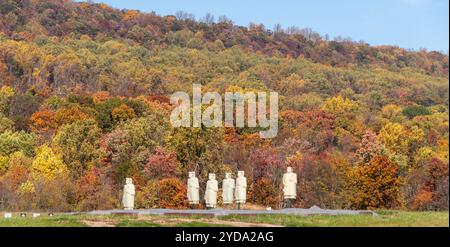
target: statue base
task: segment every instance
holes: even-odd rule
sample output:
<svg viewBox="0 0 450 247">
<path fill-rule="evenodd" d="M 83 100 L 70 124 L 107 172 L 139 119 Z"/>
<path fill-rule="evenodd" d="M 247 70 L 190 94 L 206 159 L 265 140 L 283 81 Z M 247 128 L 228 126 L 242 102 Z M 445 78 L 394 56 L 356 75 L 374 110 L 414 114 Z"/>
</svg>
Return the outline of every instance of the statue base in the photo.
<svg viewBox="0 0 450 247">
<path fill-rule="evenodd" d="M 284 201 L 282 209 L 283 208 L 291 208 L 292 206 L 292 201 L 296 200 L 293 198 L 285 198 Z"/>
</svg>

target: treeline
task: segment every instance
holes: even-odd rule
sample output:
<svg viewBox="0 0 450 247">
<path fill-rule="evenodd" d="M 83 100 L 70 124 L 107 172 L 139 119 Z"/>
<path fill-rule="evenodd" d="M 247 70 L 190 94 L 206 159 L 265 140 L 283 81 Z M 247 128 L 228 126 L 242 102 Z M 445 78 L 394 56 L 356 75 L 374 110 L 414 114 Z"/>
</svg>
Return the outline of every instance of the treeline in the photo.
<svg viewBox="0 0 450 247">
<path fill-rule="evenodd" d="M 249 184 L 249 203 L 277 208 L 281 205 L 281 178 L 287 166 L 292 166 L 298 175 L 298 198 L 294 206 L 330 208 L 405 208 L 415 210 L 448 210 L 449 109 L 448 56 L 437 53 L 411 52 L 391 47 L 380 48 L 349 42 L 333 42 L 305 33 L 259 30 L 235 26 L 222 17 L 220 22 L 213 22 L 211 16 L 199 22 L 180 12 L 177 17 L 164 17 L 132 11 L 119 11 L 104 5 L 49 0 L 45 1 L 0 1 L 0 103 L 0 210 L 87 210 L 119 207 L 121 192 L 125 177 L 132 177 L 137 189 L 137 208 L 167 207 L 172 208 L 186 208 L 186 187 L 187 171 L 197 170 L 201 184 L 205 184 L 208 172 L 215 172 L 220 182 L 225 172 L 245 171 Z M 168 117 L 173 106 L 169 104 L 169 94 L 179 90 L 191 92 L 193 83 L 201 83 L 204 91 L 277 91 L 280 95 L 280 129 L 276 138 L 268 140 L 260 139 L 257 128 L 172 128 Z M 371 50 L 368 62 L 355 62 L 359 50 Z M 335 51 L 332 44 L 340 44 L 347 48 Z"/>
<path fill-rule="evenodd" d="M 223 15 L 216 20 L 209 14 L 197 21 L 191 14 L 181 12 L 168 16 L 160 16 L 155 13 L 144 13 L 134 10 L 120 10 L 109 7 L 105 4 L 79 3 L 66 0 L 2 0 L 0 4 L 0 31 L 17 40 L 35 40 L 42 36 L 51 36 L 80 38 L 83 34 L 99 41 L 118 39 L 132 43 L 141 45 L 150 50 L 154 50 L 172 45 L 187 47 L 200 50 L 204 49 L 213 50 L 230 48 L 236 46 L 250 52 L 280 57 L 305 58 L 311 61 L 332 66 L 344 67 L 361 66 L 374 66 L 395 71 L 407 67 L 415 68 L 428 74 L 448 77 L 448 56 L 437 52 L 427 52 L 423 50 L 418 52 L 408 51 L 398 47 L 388 46 L 373 47 L 363 42 L 354 42 L 349 39 L 337 38 L 333 40 L 322 36 L 309 29 L 301 29 L 297 27 L 291 27 L 284 29 L 278 24 L 270 30 L 259 24 L 251 24 L 247 27 L 234 25 L 232 21 Z"/>
</svg>

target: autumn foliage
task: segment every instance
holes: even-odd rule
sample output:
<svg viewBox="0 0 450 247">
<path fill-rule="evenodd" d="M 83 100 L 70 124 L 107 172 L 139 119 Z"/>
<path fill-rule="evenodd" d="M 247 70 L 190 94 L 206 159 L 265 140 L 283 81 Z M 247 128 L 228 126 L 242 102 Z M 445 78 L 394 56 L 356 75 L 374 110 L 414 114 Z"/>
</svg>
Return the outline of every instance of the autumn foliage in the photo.
<svg viewBox="0 0 450 247">
<path fill-rule="evenodd" d="M 356 207 L 365 209 L 380 208 L 398 208 L 401 204 L 401 199 L 400 188 L 402 181 L 398 174 L 398 168 L 396 164 L 391 161 L 386 157 L 380 156 L 376 156 L 368 163 L 359 165 L 354 169 L 351 184 L 354 188 L 355 192 L 351 200 L 352 204 Z"/>
<path fill-rule="evenodd" d="M 177 209 L 187 208 L 187 202 L 186 197 L 187 189 L 185 183 L 184 183 L 178 179 L 174 178 L 169 178 L 160 180 L 159 185 L 159 206 L 163 208 L 168 208 Z"/>
<path fill-rule="evenodd" d="M 174 178 L 179 176 L 179 163 L 174 152 L 170 152 L 168 153 L 160 147 L 156 148 L 156 149 L 154 154 L 149 157 L 144 169 L 144 173 L 151 178 L 160 178 L 158 179 L 167 178 Z"/>
<path fill-rule="evenodd" d="M 57 124 L 55 118 L 55 113 L 51 111 L 38 111 L 40 112 L 35 112 L 31 117 L 30 119 L 31 123 L 31 130 L 34 131 L 38 132 L 43 131 L 43 132 L 56 129 L 57 128 Z"/>
<path fill-rule="evenodd" d="M 423 180 L 419 190 L 416 195 L 415 199 L 413 203 L 413 208 L 421 210 L 434 210 L 438 209 L 447 208 L 448 210 L 448 194 L 449 172 L 449 166 L 438 159 L 431 159 L 426 166 L 426 178 Z"/>
<path fill-rule="evenodd" d="M 290 165 L 298 175 L 297 198 L 291 205 L 303 208 L 315 206 L 332 209 L 349 208 L 354 209 L 399 208 L 411 210 L 448 210 L 449 122 L 448 54 L 426 50 L 412 51 L 393 46 L 376 46 L 339 38 L 331 40 L 308 29 L 277 27 L 271 30 L 258 23 L 240 27 L 224 16 L 216 21 L 210 16 L 199 21 L 187 13 L 165 16 L 133 10 L 119 10 L 106 5 L 87 2 L 39 0 L 35 1 L 0 1 L 0 211 L 15 210 L 72 211 L 120 208 L 124 178 L 132 178 L 136 188 L 136 208 L 186 208 L 186 180 L 188 171 L 196 171 L 200 184 L 200 196 L 202 200 L 208 175 L 214 171 L 220 184 L 225 172 L 245 171 L 248 182 L 248 202 L 261 206 L 282 207 L 282 175 Z M 272 139 L 260 139 L 259 128 L 242 127 L 226 128 L 174 128 L 170 123 L 170 113 L 175 106 L 170 103 L 171 93 L 178 91 L 190 92 L 193 83 L 199 83 L 209 92 L 277 92 L 279 96 L 279 127 L 277 136 Z"/>
</svg>

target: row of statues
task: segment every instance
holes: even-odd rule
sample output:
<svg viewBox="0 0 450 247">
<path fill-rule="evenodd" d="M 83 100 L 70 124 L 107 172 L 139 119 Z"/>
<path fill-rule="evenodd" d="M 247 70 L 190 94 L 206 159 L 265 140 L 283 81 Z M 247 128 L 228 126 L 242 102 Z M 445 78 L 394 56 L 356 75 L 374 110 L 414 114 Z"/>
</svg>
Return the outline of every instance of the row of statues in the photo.
<svg viewBox="0 0 450 247">
<path fill-rule="evenodd" d="M 222 198 L 223 204 L 231 204 L 234 202 L 241 204 L 246 203 L 247 181 L 244 175 L 244 171 L 238 171 L 238 173 L 236 181 L 231 177 L 231 173 L 226 173 L 224 179 L 222 183 Z M 218 182 L 214 173 L 210 173 L 208 177 L 209 178 L 206 185 L 205 196 L 205 203 L 207 208 L 215 208 L 217 205 L 217 193 L 219 190 L 218 186 Z M 200 203 L 199 189 L 199 185 L 198 178 L 195 177 L 195 172 L 189 172 L 188 187 L 188 200 L 190 205 L 195 205 Z"/>
<path fill-rule="evenodd" d="M 232 178 L 231 173 L 226 173 L 223 181 L 222 182 L 222 204 L 231 204 L 235 202 L 238 205 L 246 203 L 247 185 L 247 180 L 244 175 L 244 171 L 238 171 L 236 180 Z M 291 200 L 296 199 L 297 176 L 293 171 L 292 167 L 288 167 L 286 172 L 283 176 L 283 192 L 284 198 L 288 203 L 289 206 Z M 217 194 L 219 190 L 218 182 L 214 173 L 210 173 L 207 181 L 204 199 L 207 208 L 217 208 Z M 200 203 L 200 197 L 199 192 L 200 188 L 198 179 L 195 175 L 195 172 L 189 172 L 187 184 L 187 195 L 189 204 L 196 205 Z M 132 178 L 126 178 L 123 195 L 122 202 L 125 210 L 133 210 L 134 208 L 135 187 L 132 182 Z"/>
</svg>

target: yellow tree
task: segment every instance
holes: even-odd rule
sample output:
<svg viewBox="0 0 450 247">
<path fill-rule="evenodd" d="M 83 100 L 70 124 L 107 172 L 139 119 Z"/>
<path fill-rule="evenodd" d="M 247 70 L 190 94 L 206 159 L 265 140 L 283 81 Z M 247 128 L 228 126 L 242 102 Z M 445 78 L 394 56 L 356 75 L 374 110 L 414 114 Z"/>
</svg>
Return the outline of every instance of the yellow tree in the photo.
<svg viewBox="0 0 450 247">
<path fill-rule="evenodd" d="M 2 86 L 0 89 L 0 113 L 5 113 L 7 110 L 9 106 L 10 99 L 14 96 L 14 91 L 11 87 L 7 86 Z"/>
<path fill-rule="evenodd" d="M 9 157 L 5 156 L 0 155 L 0 175 L 1 175 L 5 172 L 7 171 L 8 165 L 8 158 Z"/>
<path fill-rule="evenodd" d="M 60 175 L 67 174 L 67 168 L 63 162 L 61 156 L 55 154 L 53 150 L 45 144 L 37 149 L 36 154 L 31 166 L 32 170 L 31 173 L 34 178 L 38 178 L 42 177 L 46 179 L 52 179 Z"/>
<path fill-rule="evenodd" d="M 387 148 L 392 151 L 396 153 L 406 153 L 407 148 L 408 146 L 408 142 L 406 136 L 406 131 L 404 127 L 400 124 L 396 123 L 387 123 L 381 130 L 378 135 L 380 139 Z"/>
<path fill-rule="evenodd" d="M 325 102 L 323 107 L 322 108 L 323 111 L 334 114 L 337 116 L 346 116 L 347 114 L 355 112 L 358 108 L 358 105 L 353 101 L 347 98 L 343 98 L 341 95 L 332 98 L 328 98 Z"/>
<path fill-rule="evenodd" d="M 343 98 L 341 95 L 335 96 L 337 97 L 328 98 L 324 103 L 322 110 L 327 113 L 330 113 L 336 116 L 336 133 L 339 139 L 343 139 L 345 135 L 350 135 L 349 131 L 355 133 L 362 132 L 359 122 L 356 118 L 359 107 L 357 103 L 347 98 Z"/>
</svg>

